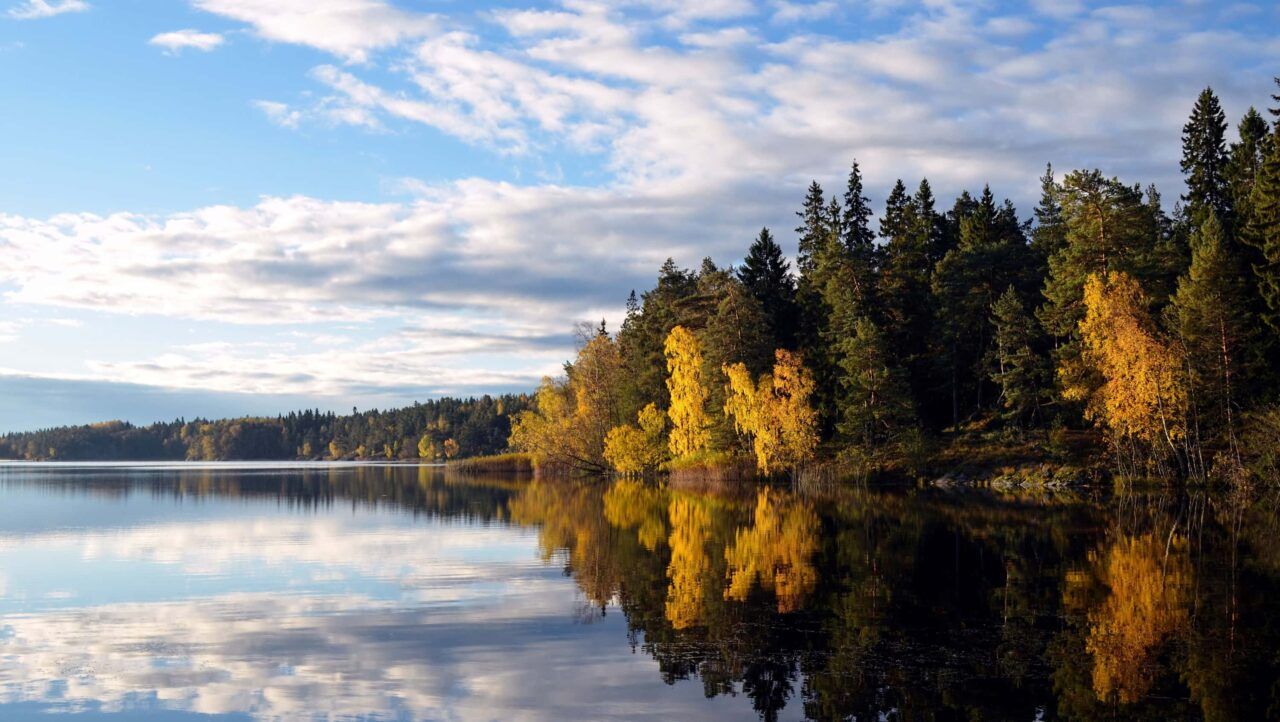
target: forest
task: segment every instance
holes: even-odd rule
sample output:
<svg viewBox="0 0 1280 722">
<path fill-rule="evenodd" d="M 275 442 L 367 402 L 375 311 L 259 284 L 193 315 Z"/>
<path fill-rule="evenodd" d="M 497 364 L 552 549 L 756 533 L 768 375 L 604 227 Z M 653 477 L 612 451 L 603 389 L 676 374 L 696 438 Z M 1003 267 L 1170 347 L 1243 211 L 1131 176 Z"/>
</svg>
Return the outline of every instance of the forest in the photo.
<svg viewBox="0 0 1280 722">
<path fill-rule="evenodd" d="M 43 461 L 187 460 L 198 461 L 248 460 L 319 460 L 368 459 L 433 461 L 498 453 L 506 448 L 511 415 L 522 411 L 530 401 L 523 394 L 462 399 L 444 398 L 389 411 L 372 410 L 342 415 L 310 409 L 273 418 L 176 421 L 140 427 L 118 421 L 83 426 L 65 427 L 0 436 L 0 459 Z"/>
<path fill-rule="evenodd" d="M 719 267 L 708 258 L 694 271 L 667 260 L 653 289 L 628 298 L 626 320 L 614 334 L 602 324 L 586 334 L 564 377 L 544 380 L 530 408 L 516 417 L 510 441 L 541 469 L 593 474 L 678 472 L 779 474 L 930 469 L 982 459 L 1103 465 L 1117 476 L 1244 480 L 1275 473 L 1280 426 L 1280 109 L 1245 112 L 1232 141 L 1219 97 L 1208 87 L 1195 100 L 1182 134 L 1183 191 L 1168 214 L 1158 189 L 1091 170 L 1043 171 L 1041 199 L 1028 219 L 986 187 L 941 207 L 927 180 L 894 184 L 876 224 L 856 160 L 841 195 L 811 183 L 798 213 L 795 271 L 771 230 L 762 229 L 737 267 Z"/>
<path fill-rule="evenodd" d="M 709 257 L 695 270 L 666 261 L 653 289 L 628 297 L 625 320 L 614 334 L 605 324 L 580 326 L 577 356 L 531 395 L 434 400 L 398 410 L 337 414 L 306 410 L 275 418 L 178 421 L 142 427 L 116 422 L 0 436 L 0 458 L 36 460 L 447 459 L 522 451 L 540 472 L 581 474 L 845 477 L 870 473 L 945 474 L 957 468 L 1056 468 L 1059 472 L 1238 480 L 1280 477 L 1280 178 L 1280 109 L 1246 111 L 1232 136 L 1219 98 L 1207 87 L 1196 99 L 1182 133 L 1181 167 L 1186 186 L 1168 214 L 1157 188 L 1095 170 L 1043 171 L 1041 199 L 1028 218 L 986 188 L 941 207 L 927 180 L 894 184 L 878 217 L 865 194 L 861 169 L 854 160 L 843 193 L 829 195 L 815 180 L 797 214 L 795 267 L 769 228 L 761 229 L 739 266 L 718 267 Z"/>
</svg>

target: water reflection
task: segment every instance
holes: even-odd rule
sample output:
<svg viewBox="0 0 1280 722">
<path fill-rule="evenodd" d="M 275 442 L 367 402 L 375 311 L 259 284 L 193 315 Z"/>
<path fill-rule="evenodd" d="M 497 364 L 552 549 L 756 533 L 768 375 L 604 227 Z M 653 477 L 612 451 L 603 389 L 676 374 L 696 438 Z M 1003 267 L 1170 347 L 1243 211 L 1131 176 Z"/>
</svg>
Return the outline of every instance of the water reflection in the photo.
<svg viewBox="0 0 1280 722">
<path fill-rule="evenodd" d="M 1266 719 L 1280 713 L 1279 629 L 1280 501 L 1165 490 L 1134 494 L 1001 494 L 984 490 L 861 489 L 814 495 L 774 487 L 727 490 L 671 488 L 632 481 L 603 484 L 453 477 L 430 468 L 348 466 L 262 469 L 0 468 L 0 719 L 59 714 L 158 720 L 162 712 L 207 714 L 234 719 L 959 719 Z"/>
</svg>

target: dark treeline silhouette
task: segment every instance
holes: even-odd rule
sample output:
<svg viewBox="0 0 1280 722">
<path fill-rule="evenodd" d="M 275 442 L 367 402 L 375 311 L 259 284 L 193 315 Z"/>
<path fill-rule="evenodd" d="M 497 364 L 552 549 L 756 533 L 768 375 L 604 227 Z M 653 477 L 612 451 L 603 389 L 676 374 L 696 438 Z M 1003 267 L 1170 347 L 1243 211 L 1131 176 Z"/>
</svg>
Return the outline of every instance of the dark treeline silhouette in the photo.
<svg viewBox="0 0 1280 722">
<path fill-rule="evenodd" d="M 1280 343 L 1280 131 L 1251 108 L 1238 123 L 1238 140 L 1229 144 L 1227 119 L 1212 89 L 1202 91 L 1182 132 L 1185 191 L 1168 214 L 1157 188 L 1111 177 L 1098 170 L 1043 171 L 1041 198 L 1029 220 L 986 187 L 941 207 L 928 181 L 894 184 L 876 227 L 856 160 L 841 195 L 811 183 L 800 208 L 794 271 L 771 230 L 762 229 L 739 267 L 720 268 L 708 258 L 694 271 L 669 261 L 661 268 L 656 288 L 629 298 L 626 321 L 615 336 L 601 330 L 581 348 L 564 379 L 545 381 L 533 409 L 518 418 L 512 442 L 543 466 L 629 473 L 751 463 L 766 474 L 832 458 L 874 466 L 938 456 L 940 447 L 981 449 L 1020 447 L 1044 459 L 1050 450 L 1106 444 L 1114 467 L 1127 474 L 1242 477 L 1250 465 L 1273 464 L 1266 440 L 1280 437 Z"/>
<path fill-rule="evenodd" d="M 0 438 L 0 458 L 31 460 L 178 460 L 415 459 L 431 460 L 496 453 L 505 449 L 510 431 L 510 415 L 526 408 L 529 399 L 523 395 L 486 396 L 465 399 L 443 398 L 388 411 L 372 410 L 343 415 L 309 409 L 276 417 L 162 422 L 142 427 L 119 421 L 8 434 Z"/>
</svg>

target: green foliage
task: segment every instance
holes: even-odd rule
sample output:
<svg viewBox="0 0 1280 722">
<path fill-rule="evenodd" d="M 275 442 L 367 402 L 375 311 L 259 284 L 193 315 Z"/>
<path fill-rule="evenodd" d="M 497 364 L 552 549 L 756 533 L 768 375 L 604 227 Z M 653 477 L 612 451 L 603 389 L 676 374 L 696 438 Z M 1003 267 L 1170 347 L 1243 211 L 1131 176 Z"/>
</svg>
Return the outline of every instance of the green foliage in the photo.
<svg viewBox="0 0 1280 722">
<path fill-rule="evenodd" d="M 1052 399 L 1052 372 L 1048 358 L 1040 352 L 1039 329 L 1034 320 L 1026 311 L 1021 298 L 1011 285 L 992 306 L 991 316 L 995 331 L 995 355 L 997 363 L 991 377 L 1000 387 L 1000 404 L 1004 418 L 1018 429 L 1042 419 L 1042 405 Z"/>
<path fill-rule="evenodd" d="M 1238 395 L 1242 379 L 1243 350 L 1248 346 L 1254 329 L 1240 268 L 1227 251 L 1225 232 L 1215 213 L 1211 213 L 1192 239 L 1192 261 L 1186 275 L 1181 279 L 1173 303 L 1179 335 L 1187 361 L 1192 393 L 1200 425 L 1209 433 L 1220 431 L 1233 449 L 1235 444 Z"/>
<path fill-rule="evenodd" d="M 892 441 L 915 421 L 909 390 L 903 370 L 892 362 L 887 337 L 873 321 L 863 317 L 854 324 L 853 333 L 838 343 L 841 394 L 839 400 L 841 419 L 838 425 L 839 434 L 848 442 L 873 452 L 878 445 Z"/>
<path fill-rule="evenodd" d="M 1183 146 L 1181 168 L 1187 179 L 1187 192 L 1183 197 L 1188 218 L 1195 228 L 1203 225 L 1212 213 L 1229 223 L 1234 216 L 1226 175 L 1227 157 L 1225 145 L 1226 119 L 1216 94 L 1209 88 L 1205 88 L 1198 97 L 1191 116 L 1184 128 L 1182 138 Z"/>
<path fill-rule="evenodd" d="M 463 399 L 443 398 L 388 411 L 372 410 L 342 416 L 310 409 L 272 418 L 247 418 L 216 420 L 180 420 L 139 427 L 119 421 L 85 426 L 65 427 L 0 435 L 0 459 L 57 460 L 278 460 L 311 459 L 322 457 L 352 458 L 361 446 L 370 454 L 385 458 L 388 447 L 398 459 L 419 459 L 420 441 L 426 437 L 440 449 L 445 439 L 454 438 L 466 454 L 484 454 L 506 450 L 510 427 L 510 415 L 524 409 L 530 401 L 526 394 Z"/>
<path fill-rule="evenodd" d="M 1256 250 L 1256 260 L 1252 268 L 1263 305 L 1263 319 L 1272 330 L 1280 333 L 1280 128 L 1268 138 L 1265 156 L 1250 196 L 1250 219 L 1243 239 Z"/>
<path fill-rule="evenodd" d="M 782 250 L 767 228 L 762 228 L 759 235 L 750 247 L 743 263 L 737 270 L 738 278 L 745 290 L 756 300 L 767 323 L 765 328 L 757 327 L 756 333 L 760 333 L 767 329 L 772 339 L 776 340 L 776 346 L 787 346 L 794 342 L 794 327 L 797 320 L 796 315 L 795 283 Z"/>
</svg>

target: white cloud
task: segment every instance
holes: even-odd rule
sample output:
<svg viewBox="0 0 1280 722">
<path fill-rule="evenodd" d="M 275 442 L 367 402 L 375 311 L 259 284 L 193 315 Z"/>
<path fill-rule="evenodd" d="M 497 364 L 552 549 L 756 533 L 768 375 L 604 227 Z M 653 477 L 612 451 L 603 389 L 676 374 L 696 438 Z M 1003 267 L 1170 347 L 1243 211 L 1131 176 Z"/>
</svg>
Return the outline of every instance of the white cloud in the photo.
<svg viewBox="0 0 1280 722">
<path fill-rule="evenodd" d="M 163 48 L 170 53 L 176 54 L 184 49 L 192 49 L 207 52 L 212 50 L 223 44 L 225 40 L 221 34 L 215 33 L 206 33 L 191 29 L 173 31 L 157 34 L 150 39 L 149 44 Z"/>
<path fill-rule="evenodd" d="M 997 194 L 1014 197 L 1026 217 L 1045 161 L 1061 169 L 1096 166 L 1132 182 L 1157 182 L 1170 199 L 1179 191 L 1177 152 L 1180 127 L 1199 88 L 1213 83 L 1233 116 L 1270 92 L 1266 68 L 1280 64 L 1280 45 L 1191 14 L 1152 15 L 1138 8 L 1076 9 L 1063 21 L 985 16 L 959 4 L 936 2 L 903 10 L 888 2 L 875 3 L 887 30 L 849 38 L 753 25 L 766 19 L 732 3 L 702 7 L 695 19 L 670 2 L 606 3 L 578 0 L 541 10 L 506 10 L 481 16 L 499 27 L 463 29 L 370 0 L 271 3 L 246 0 L 197 0 L 199 7 L 250 23 L 264 38 L 311 45 L 344 60 L 368 60 L 373 49 L 394 47 L 385 66 L 319 65 L 309 75 L 323 90 L 295 102 L 255 101 L 268 120 L 284 127 L 350 125 L 395 133 L 399 125 L 424 124 L 483 149 L 545 160 L 568 148 L 589 158 L 599 182 L 513 184 L 473 178 L 420 186 L 415 200 L 398 203 L 343 203 L 303 197 L 267 198 L 250 207 L 216 206 L 163 216 L 74 214 L 47 219 L 0 216 L 0 280 L 14 302 L 249 323 L 270 319 L 394 320 L 406 328 L 430 314 L 432 332 L 387 332 L 346 345 L 271 354 L 239 347 L 208 363 L 182 351 L 96 364 L 93 373 L 116 379 L 253 388 L 309 391 L 348 388 L 362 378 L 393 386 L 397 374 L 455 385 L 533 377 L 568 349 L 546 339 L 601 311 L 614 313 L 630 289 L 648 287 L 657 266 L 669 255 L 690 266 L 707 254 L 722 262 L 737 260 L 759 225 L 771 225 L 785 241 L 804 188 L 813 177 L 836 191 L 853 157 L 860 159 L 872 200 L 878 203 L 895 178 L 929 177 L 941 199 L 988 182 Z M 441 330 L 441 319 L 466 321 L 474 335 Z M 383 368 L 368 367 L 359 355 L 392 358 Z M 763 6 L 795 14 L 819 4 Z"/>
<path fill-rule="evenodd" d="M 786 0 L 773 0 L 772 4 L 774 11 L 771 22 L 783 23 L 803 22 L 817 20 L 832 16 L 838 9 L 837 3 L 832 0 L 823 0 L 805 3 Z"/>
<path fill-rule="evenodd" d="M 287 128 L 298 128 L 303 118 L 303 113 L 290 107 L 288 104 L 274 101 L 258 100 L 253 102 L 254 106 L 260 109 L 272 123 Z"/>
<path fill-rule="evenodd" d="M 9 16 L 16 19 L 40 19 L 68 13 L 82 12 L 90 9 L 90 5 L 83 0 L 27 0 L 23 3 L 12 7 L 8 11 Z"/>
<path fill-rule="evenodd" d="M 192 0 L 196 8 L 252 25 L 259 36 L 272 41 L 311 46 L 337 55 L 350 62 L 361 63 L 368 61 L 370 51 L 394 46 L 406 40 L 426 36 L 436 29 L 436 21 L 428 15 L 402 10 L 379 0 Z"/>
</svg>

